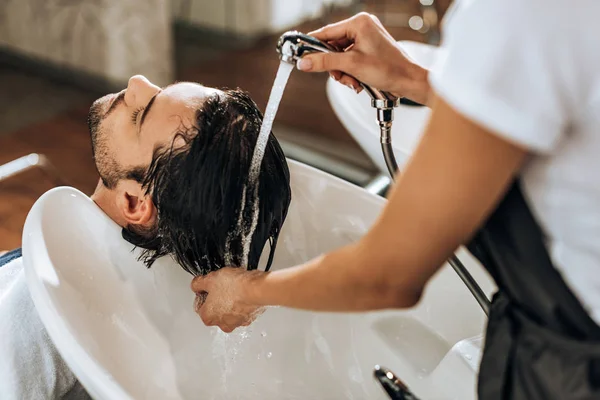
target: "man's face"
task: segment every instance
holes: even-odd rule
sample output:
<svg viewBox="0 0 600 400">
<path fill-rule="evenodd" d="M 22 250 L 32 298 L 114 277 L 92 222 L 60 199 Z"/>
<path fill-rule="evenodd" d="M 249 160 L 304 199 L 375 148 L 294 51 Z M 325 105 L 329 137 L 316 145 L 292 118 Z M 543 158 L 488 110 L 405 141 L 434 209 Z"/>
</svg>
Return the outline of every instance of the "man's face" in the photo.
<svg viewBox="0 0 600 400">
<path fill-rule="evenodd" d="M 145 77 L 138 75 L 130 78 L 126 89 L 118 93 L 108 95 L 96 100 L 90 108 L 89 121 L 94 158 L 98 170 L 105 184 L 112 186 L 124 177 L 124 171 L 129 171 L 140 167 L 145 168 L 150 164 L 154 150 L 161 145 L 170 146 L 176 133 L 186 130 L 194 125 L 195 112 L 204 100 L 219 90 L 192 83 L 178 83 L 162 89 L 148 81 Z"/>
</svg>

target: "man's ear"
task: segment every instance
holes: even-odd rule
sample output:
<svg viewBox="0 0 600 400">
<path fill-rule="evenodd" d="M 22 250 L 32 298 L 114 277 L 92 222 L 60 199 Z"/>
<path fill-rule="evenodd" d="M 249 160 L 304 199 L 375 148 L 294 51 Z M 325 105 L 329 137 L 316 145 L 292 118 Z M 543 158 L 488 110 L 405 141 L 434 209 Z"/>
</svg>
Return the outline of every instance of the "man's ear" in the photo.
<svg viewBox="0 0 600 400">
<path fill-rule="evenodd" d="M 140 184 L 132 180 L 123 180 L 119 183 L 117 205 L 127 225 L 136 225 L 144 227 L 149 227 L 154 225 L 156 221 L 157 211 L 153 203 L 151 196 L 144 191 Z"/>
</svg>

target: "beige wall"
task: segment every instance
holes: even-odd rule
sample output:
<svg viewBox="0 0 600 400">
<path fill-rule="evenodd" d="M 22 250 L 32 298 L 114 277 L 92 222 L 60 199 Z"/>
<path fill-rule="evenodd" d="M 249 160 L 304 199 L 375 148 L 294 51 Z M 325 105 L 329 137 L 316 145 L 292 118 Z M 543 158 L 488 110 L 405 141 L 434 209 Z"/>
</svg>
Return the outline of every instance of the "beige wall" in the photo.
<svg viewBox="0 0 600 400">
<path fill-rule="evenodd" d="M 135 74 L 143 74 L 159 85 L 169 84 L 173 79 L 172 34 L 171 23 L 174 18 L 206 28 L 246 35 L 282 31 L 302 21 L 319 15 L 324 5 L 330 3 L 345 4 L 352 0 L 0 0 L 0 47 L 45 61 L 90 73 L 120 84 Z"/>
<path fill-rule="evenodd" d="M 172 0 L 172 11 L 176 18 L 202 27 L 239 34 L 253 35 L 263 33 L 279 32 L 310 18 L 320 15 L 323 6 L 330 3 L 347 4 L 352 0 L 223 0 L 219 1 L 207 0 Z"/>
<path fill-rule="evenodd" d="M 57 64 L 85 71 L 119 83 L 125 81 L 132 75 L 140 73 L 145 75 L 158 84 L 166 84 L 171 82 L 173 77 L 171 25 L 171 20 L 168 0 L 0 0 L 0 46 L 15 51 Z"/>
</svg>

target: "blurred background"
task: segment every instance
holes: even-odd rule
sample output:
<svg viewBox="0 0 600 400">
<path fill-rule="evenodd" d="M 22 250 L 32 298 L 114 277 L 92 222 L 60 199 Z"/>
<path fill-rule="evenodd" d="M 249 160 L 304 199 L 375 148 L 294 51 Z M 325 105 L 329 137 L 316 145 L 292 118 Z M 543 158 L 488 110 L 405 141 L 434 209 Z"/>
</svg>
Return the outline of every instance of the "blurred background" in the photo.
<svg viewBox="0 0 600 400">
<path fill-rule="evenodd" d="M 98 178 L 92 159 L 86 119 L 89 106 L 98 97 L 124 88 L 130 75 L 143 74 L 159 86 L 178 81 L 194 81 L 214 87 L 240 87 L 250 92 L 260 108 L 264 110 L 279 62 L 275 49 L 277 38 L 286 30 L 295 29 L 306 32 L 364 10 L 377 15 L 397 40 L 407 40 L 435 44 L 439 43 L 439 22 L 452 0 L 81 0 L 1 0 L 0 5 L 0 251 L 20 246 L 22 229 L 27 213 L 37 198 L 52 187 L 69 184 L 91 195 Z M 331 109 L 325 90 L 328 74 L 307 74 L 293 73 L 287 86 L 273 129 L 288 157 L 304 162 L 362 186 L 378 174 L 377 169 L 340 123 Z M 22 158 L 32 153 L 42 155 Z"/>
</svg>

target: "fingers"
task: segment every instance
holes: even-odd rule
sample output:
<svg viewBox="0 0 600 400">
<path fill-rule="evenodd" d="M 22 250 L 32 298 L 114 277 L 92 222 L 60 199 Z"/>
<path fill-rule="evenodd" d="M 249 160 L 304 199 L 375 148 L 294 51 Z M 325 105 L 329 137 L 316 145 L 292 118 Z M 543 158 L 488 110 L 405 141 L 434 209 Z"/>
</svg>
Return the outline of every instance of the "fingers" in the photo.
<svg viewBox="0 0 600 400">
<path fill-rule="evenodd" d="M 348 19 L 335 23 L 327 25 L 315 31 L 309 32 L 309 35 L 313 36 L 318 39 L 322 41 L 331 41 L 343 39 L 349 39 L 353 40 L 355 36 L 352 33 L 351 26 L 353 17 Z"/>
<path fill-rule="evenodd" d="M 252 324 L 255 318 L 253 317 L 245 318 L 247 317 L 239 317 L 230 319 L 219 324 L 218 325 L 221 330 L 226 333 L 230 333 L 234 330 L 240 327 L 246 327 Z"/>
<path fill-rule="evenodd" d="M 233 316 L 218 319 L 214 318 L 212 313 L 201 309 L 200 314 L 201 319 L 206 326 L 215 326 L 219 327 L 222 331 L 226 333 L 230 333 L 239 327 L 247 327 L 254 321 L 255 317 Z"/>
<path fill-rule="evenodd" d="M 333 80 L 338 81 L 343 77 L 344 74 L 340 71 L 330 71 L 330 75 Z"/>
<path fill-rule="evenodd" d="M 264 309 L 242 308 L 236 311 L 232 311 L 225 313 L 217 312 L 214 305 L 209 303 L 196 309 L 203 323 L 207 326 L 216 326 L 225 332 L 228 333 L 241 326 L 249 326 L 260 315 L 264 312 Z"/>
<path fill-rule="evenodd" d="M 225 332 L 230 332 L 240 326 L 247 326 L 257 317 L 257 307 L 244 303 L 244 299 L 235 295 L 240 291 L 233 289 L 227 291 L 227 287 L 235 284 L 236 280 L 250 273 L 236 268 L 223 268 L 216 272 L 211 273 L 205 276 L 200 276 L 196 277 L 192 280 L 191 287 L 196 294 L 194 301 L 194 310 L 200 317 L 206 326 L 218 326 Z"/>
<path fill-rule="evenodd" d="M 339 51 L 344 51 L 354 44 L 354 43 L 351 39 L 347 38 L 343 38 L 338 40 L 328 41 L 327 43 L 335 48 Z"/>
<path fill-rule="evenodd" d="M 340 83 L 350 88 L 359 94 L 363 89 L 359 81 L 352 77 L 339 71 L 330 71 L 331 78 Z"/>
<path fill-rule="evenodd" d="M 230 333 L 232 332 L 236 329 L 240 327 L 245 327 L 249 326 L 251 322 L 247 323 L 227 323 L 219 324 L 218 327 L 225 333 Z"/>
<path fill-rule="evenodd" d="M 352 74 L 351 73 L 354 66 L 354 53 L 315 53 L 313 54 L 307 55 L 298 60 L 297 66 L 299 70 L 306 72 L 316 72 L 333 71 L 337 70 Z"/>
<path fill-rule="evenodd" d="M 356 93 L 360 93 L 362 91 L 362 87 L 359 82 L 359 81 L 352 77 L 348 75 L 343 75 L 341 79 L 340 78 L 339 83 L 343 84 L 348 87 L 355 91 Z"/>
</svg>

